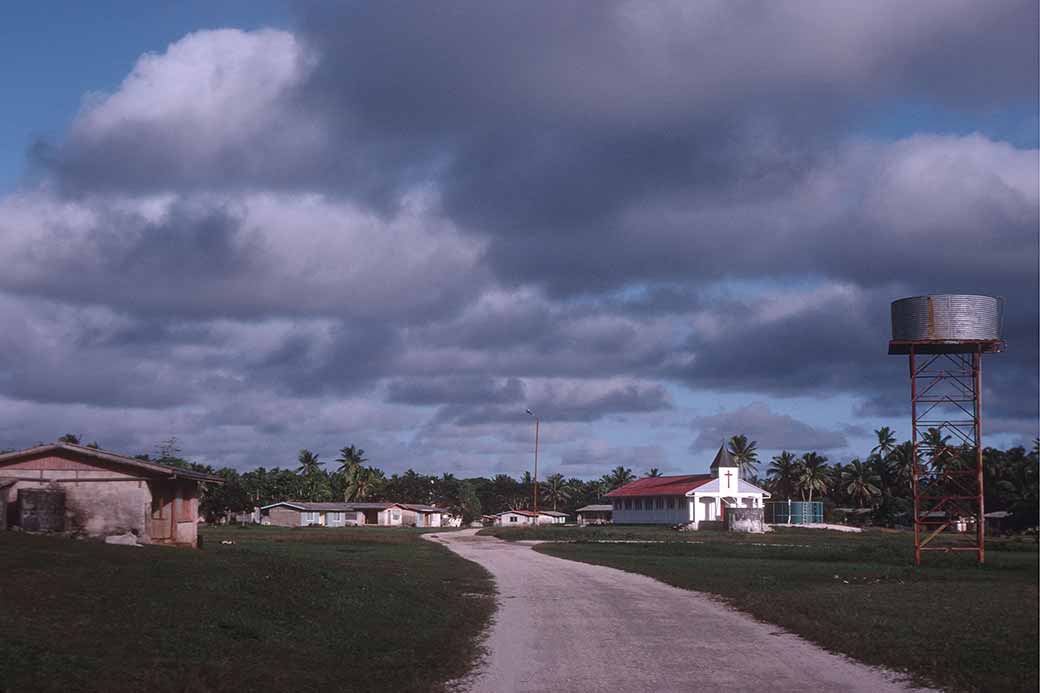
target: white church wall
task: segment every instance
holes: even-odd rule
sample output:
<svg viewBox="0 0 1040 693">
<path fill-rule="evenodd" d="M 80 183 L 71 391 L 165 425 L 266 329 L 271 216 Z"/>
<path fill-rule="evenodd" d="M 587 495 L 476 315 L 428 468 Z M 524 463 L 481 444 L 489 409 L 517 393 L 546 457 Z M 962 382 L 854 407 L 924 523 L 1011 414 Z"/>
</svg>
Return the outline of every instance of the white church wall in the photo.
<svg viewBox="0 0 1040 693">
<path fill-rule="evenodd" d="M 680 524 L 688 521 L 688 509 L 685 497 L 681 496 L 663 497 L 663 499 L 672 498 L 673 508 L 667 508 L 667 499 L 662 504 L 662 508 L 657 507 L 656 497 L 638 498 L 642 505 L 642 509 L 636 509 L 635 498 L 618 498 L 613 500 L 613 524 Z M 646 502 L 649 498 L 653 504 L 651 509 L 646 509 Z M 625 500 L 631 501 L 631 507 L 626 509 Z"/>
</svg>

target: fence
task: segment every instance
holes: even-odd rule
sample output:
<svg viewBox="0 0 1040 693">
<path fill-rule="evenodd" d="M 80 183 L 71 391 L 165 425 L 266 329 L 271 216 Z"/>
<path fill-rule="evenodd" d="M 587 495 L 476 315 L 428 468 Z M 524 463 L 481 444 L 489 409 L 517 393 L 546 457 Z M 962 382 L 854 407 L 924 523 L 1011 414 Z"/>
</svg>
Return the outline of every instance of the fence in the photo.
<svg viewBox="0 0 1040 693">
<path fill-rule="evenodd" d="M 821 501 L 775 501 L 765 503 L 765 520 L 767 524 L 785 524 L 798 525 L 824 522 L 824 507 Z"/>
</svg>

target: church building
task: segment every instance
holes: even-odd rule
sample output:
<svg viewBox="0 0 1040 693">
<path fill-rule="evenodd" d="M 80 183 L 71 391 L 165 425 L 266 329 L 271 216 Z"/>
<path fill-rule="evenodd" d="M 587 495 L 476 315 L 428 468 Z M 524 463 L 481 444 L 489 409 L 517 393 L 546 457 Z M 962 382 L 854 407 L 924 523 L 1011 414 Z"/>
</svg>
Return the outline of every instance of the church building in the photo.
<svg viewBox="0 0 1040 693">
<path fill-rule="evenodd" d="M 605 496 L 613 503 L 613 524 L 680 524 L 693 523 L 695 529 L 702 522 L 721 522 L 724 518 L 725 509 L 735 507 L 762 508 L 765 500 L 771 496 L 768 492 L 742 479 L 739 465 L 723 444 L 711 465 L 709 474 L 652 477 L 644 477 L 612 491 Z"/>
</svg>

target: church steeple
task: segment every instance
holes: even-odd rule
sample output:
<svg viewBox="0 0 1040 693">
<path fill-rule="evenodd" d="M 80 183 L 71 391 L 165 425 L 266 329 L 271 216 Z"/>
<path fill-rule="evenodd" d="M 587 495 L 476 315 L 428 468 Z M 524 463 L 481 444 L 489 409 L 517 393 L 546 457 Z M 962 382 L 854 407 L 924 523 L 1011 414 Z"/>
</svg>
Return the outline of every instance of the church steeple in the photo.
<svg viewBox="0 0 1040 693">
<path fill-rule="evenodd" d="M 739 468 L 739 464 L 728 450 L 723 443 L 709 468 L 713 471 L 717 471 L 719 467 L 730 467 Z"/>
<path fill-rule="evenodd" d="M 719 483 L 719 490 L 724 493 L 734 493 L 739 489 L 740 469 L 739 464 L 723 443 L 718 452 L 711 466 L 711 470 L 716 473 Z"/>
</svg>

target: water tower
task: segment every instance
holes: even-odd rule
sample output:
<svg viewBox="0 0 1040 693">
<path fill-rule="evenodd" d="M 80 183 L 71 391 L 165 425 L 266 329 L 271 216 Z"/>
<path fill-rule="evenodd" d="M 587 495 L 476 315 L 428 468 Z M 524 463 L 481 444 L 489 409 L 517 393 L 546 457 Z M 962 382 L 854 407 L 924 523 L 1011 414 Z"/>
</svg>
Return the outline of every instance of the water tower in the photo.
<svg viewBox="0 0 1040 693">
<path fill-rule="evenodd" d="M 912 426 L 915 563 L 920 564 L 922 551 L 974 551 L 980 564 L 984 561 L 984 511 L 982 443 L 981 438 L 982 354 L 1003 352 L 1005 344 L 1002 338 L 1004 299 L 978 295 L 932 295 L 900 299 L 891 304 L 892 338 L 889 344 L 889 354 L 909 355 Z M 967 541 L 952 542 L 941 535 L 951 530 Z"/>
</svg>

